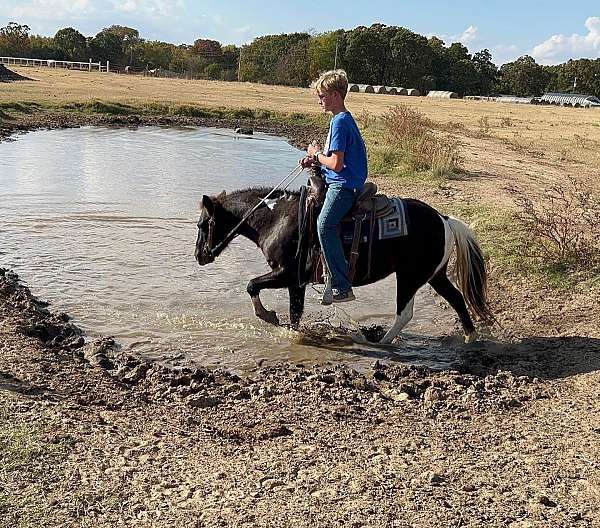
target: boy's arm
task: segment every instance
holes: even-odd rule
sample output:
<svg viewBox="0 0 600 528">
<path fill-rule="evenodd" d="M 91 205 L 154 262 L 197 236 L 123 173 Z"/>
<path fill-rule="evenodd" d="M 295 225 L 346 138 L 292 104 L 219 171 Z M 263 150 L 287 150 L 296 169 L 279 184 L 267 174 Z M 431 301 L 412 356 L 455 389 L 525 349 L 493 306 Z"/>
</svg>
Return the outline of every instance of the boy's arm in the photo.
<svg viewBox="0 0 600 528">
<path fill-rule="evenodd" d="M 330 142 L 329 146 L 330 152 L 329 157 L 323 153 L 318 145 L 314 145 L 309 146 L 307 153 L 324 166 L 336 172 L 340 172 L 344 167 L 344 154 L 348 140 L 348 136 L 346 128 L 342 122 L 336 121 L 331 123 L 330 136 Z"/>
<path fill-rule="evenodd" d="M 310 145 L 307 150 L 307 154 L 316 161 L 322 165 L 336 172 L 340 172 L 344 166 L 344 151 L 334 151 L 328 156 L 323 153 L 319 145 Z"/>
</svg>

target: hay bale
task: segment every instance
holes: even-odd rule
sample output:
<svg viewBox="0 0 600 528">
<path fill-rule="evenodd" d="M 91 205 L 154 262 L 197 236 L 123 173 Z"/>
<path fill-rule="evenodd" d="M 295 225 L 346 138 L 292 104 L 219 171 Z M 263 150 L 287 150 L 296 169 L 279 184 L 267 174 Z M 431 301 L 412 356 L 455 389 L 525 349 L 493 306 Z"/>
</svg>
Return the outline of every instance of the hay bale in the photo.
<svg viewBox="0 0 600 528">
<path fill-rule="evenodd" d="M 363 84 L 359 84 L 359 92 L 362 93 L 374 93 L 374 89 L 372 85 Z"/>
<path fill-rule="evenodd" d="M 420 96 L 420 91 L 417 89 L 407 89 L 407 95 L 410 96 Z"/>
<path fill-rule="evenodd" d="M 386 87 L 381 85 L 375 85 L 377 86 L 373 86 L 374 93 L 381 94 L 387 94 L 388 92 Z"/>
<path fill-rule="evenodd" d="M 427 97 L 438 98 L 448 98 L 452 99 L 459 98 L 458 94 L 455 92 L 447 91 L 443 91 L 433 90 L 435 91 L 430 91 L 427 95 Z"/>
<path fill-rule="evenodd" d="M 359 85 L 357 84 L 349 84 L 348 88 L 348 92 L 354 92 L 358 93 L 360 91 L 359 89 Z"/>
<path fill-rule="evenodd" d="M 391 95 L 398 95 L 397 88 L 393 87 L 389 87 L 388 90 L 388 94 Z"/>
</svg>

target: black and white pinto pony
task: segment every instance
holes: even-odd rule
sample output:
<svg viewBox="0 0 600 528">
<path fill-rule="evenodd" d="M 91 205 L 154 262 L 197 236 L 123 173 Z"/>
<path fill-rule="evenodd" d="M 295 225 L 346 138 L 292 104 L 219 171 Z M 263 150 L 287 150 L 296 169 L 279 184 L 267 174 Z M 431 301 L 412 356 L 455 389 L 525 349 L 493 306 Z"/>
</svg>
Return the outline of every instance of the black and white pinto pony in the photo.
<svg viewBox="0 0 600 528">
<path fill-rule="evenodd" d="M 404 237 L 374 241 L 370 276 L 366 280 L 361 278 L 367 275 L 367 255 L 360 255 L 357 260 L 354 287 L 379 281 L 392 273 L 396 273 L 396 317 L 392 327 L 379 342 L 387 345 L 394 339 L 412 318 L 415 293 L 427 283 L 452 306 L 459 316 L 467 343 L 475 339 L 475 328 L 467 307 L 485 323 L 492 323 L 493 317 L 486 299 L 487 276 L 484 258 L 472 231 L 460 220 L 442 215 L 426 203 L 413 199 L 406 199 L 406 213 L 409 220 L 409 233 Z M 266 309 L 260 299 L 260 290 L 288 288 L 290 302 L 290 320 L 292 328 L 298 328 L 303 313 L 305 300 L 305 287 L 299 284 L 299 269 L 297 253 L 299 234 L 299 193 L 282 191 L 272 194 L 269 206 L 262 204 L 244 221 L 244 217 L 271 191 L 265 188 L 251 188 L 211 197 L 202 196 L 195 257 L 200 266 L 212 263 L 237 234 L 246 237 L 260 248 L 272 271 L 250 280 L 247 287 L 256 316 L 269 323 L 279 325 L 279 320 L 275 312 Z M 456 274 L 460 292 L 447 277 L 448 265 L 454 247 L 456 247 Z"/>
</svg>

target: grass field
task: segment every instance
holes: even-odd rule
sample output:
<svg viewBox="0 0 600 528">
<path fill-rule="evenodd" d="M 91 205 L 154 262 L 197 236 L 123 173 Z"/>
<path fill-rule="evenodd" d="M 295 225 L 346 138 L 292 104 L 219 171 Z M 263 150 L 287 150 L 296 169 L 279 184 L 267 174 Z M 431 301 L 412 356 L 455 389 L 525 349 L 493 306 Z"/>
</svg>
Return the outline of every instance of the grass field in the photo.
<svg viewBox="0 0 600 528">
<path fill-rule="evenodd" d="M 32 78 L 36 82 L 15 82 L 0 85 L 0 102 L 6 104 L 21 102 L 31 102 L 59 107 L 75 102 L 103 101 L 139 107 L 154 103 L 182 105 L 195 105 L 206 108 L 249 109 L 262 109 L 280 113 L 317 115 L 321 112 L 310 89 L 228 82 L 167 79 L 53 69 L 13 68 L 20 74 Z M 600 109 L 580 109 L 459 100 L 435 100 L 431 98 L 349 93 L 348 106 L 356 115 L 365 114 L 381 115 L 394 105 L 401 103 L 417 110 L 429 118 L 457 134 L 466 132 L 472 135 L 500 138 L 518 148 L 558 160 L 573 160 L 600 165 Z"/>
</svg>

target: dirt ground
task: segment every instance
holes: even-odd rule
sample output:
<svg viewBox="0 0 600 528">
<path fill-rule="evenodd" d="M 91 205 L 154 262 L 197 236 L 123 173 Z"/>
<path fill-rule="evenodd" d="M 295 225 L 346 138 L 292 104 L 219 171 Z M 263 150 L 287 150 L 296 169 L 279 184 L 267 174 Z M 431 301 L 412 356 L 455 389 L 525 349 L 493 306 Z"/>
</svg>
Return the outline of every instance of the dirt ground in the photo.
<svg viewBox="0 0 600 528">
<path fill-rule="evenodd" d="M 368 372 L 358 373 L 340 365 L 286 365 L 256 370 L 243 378 L 224 371 L 210 371 L 191 365 L 174 370 L 127 355 L 110 338 L 91 342 L 62 314 L 53 313 L 7 270 L 0 270 L 0 526 L 186 526 L 211 526 L 487 527 L 600 527 L 600 295 L 587 289 L 555 290 L 527 279 L 494 274 L 489 295 L 499 323 L 491 338 L 466 346 L 449 339 L 442 342 L 459 358 L 451 370 L 440 372 L 375 361 Z M 505 141 L 504 129 L 493 136 L 457 131 L 466 173 L 440 187 L 407 185 L 377 177 L 380 187 L 391 194 L 414 195 L 442 208 L 464 203 L 509 209 L 512 205 L 509 186 L 523 193 L 537 192 L 569 175 L 598 191 L 600 182 L 593 152 L 572 160 L 558 155 L 555 143 L 541 156 L 540 147 Z M 232 126 L 240 124 L 181 118 L 78 115 L 54 111 L 0 121 L 0 135 L 7 137 L 20 130 L 98 124 L 125 126 L 151 124 L 186 124 Z M 94 94 L 91 85 L 78 86 L 68 72 L 51 72 L 37 81 L 5 84 L 0 89 L 21 90 L 21 100 L 34 100 L 41 84 Z M 319 130 L 251 123 L 256 128 L 286 136 L 301 146 Z M 571 108 L 586 141 L 597 141 L 600 129 L 587 115 Z M 477 127 L 477 119 L 459 105 L 444 118 Z M 567 109 L 555 110 L 561 134 L 570 138 Z M 257 95 L 273 101 L 292 96 L 271 86 Z M 133 80 L 114 76 L 125 90 Z M 154 87 L 170 80 L 150 79 Z M 527 109 L 514 118 L 528 120 Z M 76 97 L 71 93 L 56 92 L 58 97 Z M 455 102 L 442 102 L 437 110 Z"/>
</svg>

